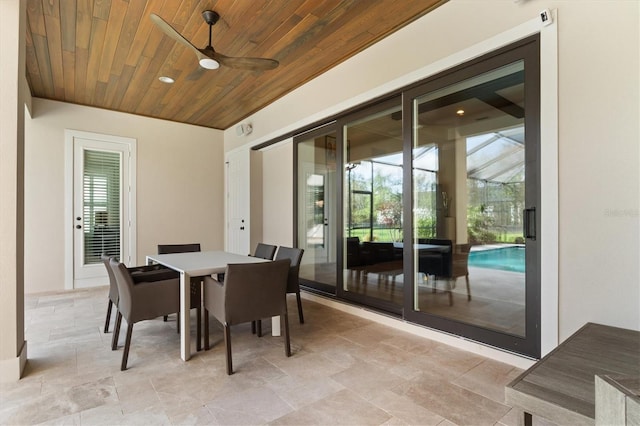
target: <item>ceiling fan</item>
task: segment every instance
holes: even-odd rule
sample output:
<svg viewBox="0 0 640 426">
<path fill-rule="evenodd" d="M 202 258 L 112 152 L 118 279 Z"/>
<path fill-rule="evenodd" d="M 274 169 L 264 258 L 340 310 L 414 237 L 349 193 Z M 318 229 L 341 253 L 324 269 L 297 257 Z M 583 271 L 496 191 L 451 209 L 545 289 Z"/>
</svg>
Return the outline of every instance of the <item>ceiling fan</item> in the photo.
<svg viewBox="0 0 640 426">
<path fill-rule="evenodd" d="M 209 43 L 205 48 L 199 49 L 190 42 L 169 24 L 159 16 L 152 13 L 150 16 L 151 20 L 168 36 L 188 47 L 194 51 L 199 61 L 200 66 L 207 69 L 216 69 L 223 65 L 231 68 L 249 70 L 258 70 L 258 71 L 275 69 L 280 63 L 274 59 L 245 57 L 232 57 L 224 55 L 214 50 L 211 43 L 212 26 L 220 19 L 220 15 L 216 11 L 206 10 L 201 13 L 205 21 L 209 26 Z"/>
</svg>

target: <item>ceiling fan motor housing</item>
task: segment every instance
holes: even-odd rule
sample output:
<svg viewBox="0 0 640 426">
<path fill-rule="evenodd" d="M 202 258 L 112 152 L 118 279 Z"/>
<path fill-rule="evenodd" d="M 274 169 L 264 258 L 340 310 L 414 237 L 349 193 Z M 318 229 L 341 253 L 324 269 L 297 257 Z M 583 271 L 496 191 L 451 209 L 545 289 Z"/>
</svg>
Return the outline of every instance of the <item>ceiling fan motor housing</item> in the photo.
<svg viewBox="0 0 640 426">
<path fill-rule="evenodd" d="M 202 14 L 203 18 L 208 25 L 213 25 L 219 20 L 220 16 L 217 12 L 209 10 L 206 10 L 202 12 Z"/>
</svg>

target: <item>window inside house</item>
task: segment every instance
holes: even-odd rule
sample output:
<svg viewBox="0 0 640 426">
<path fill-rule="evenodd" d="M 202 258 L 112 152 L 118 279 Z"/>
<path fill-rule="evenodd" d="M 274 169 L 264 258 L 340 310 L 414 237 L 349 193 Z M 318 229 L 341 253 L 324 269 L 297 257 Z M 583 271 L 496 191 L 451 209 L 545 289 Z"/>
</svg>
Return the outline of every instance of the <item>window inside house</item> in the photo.
<svg viewBox="0 0 640 426">
<path fill-rule="evenodd" d="M 120 153 L 112 152 L 83 149 L 84 160 L 83 189 L 82 195 L 84 247 L 84 265 L 101 263 L 101 254 L 113 256 L 120 256 L 120 237 L 121 233 L 120 218 Z"/>
</svg>

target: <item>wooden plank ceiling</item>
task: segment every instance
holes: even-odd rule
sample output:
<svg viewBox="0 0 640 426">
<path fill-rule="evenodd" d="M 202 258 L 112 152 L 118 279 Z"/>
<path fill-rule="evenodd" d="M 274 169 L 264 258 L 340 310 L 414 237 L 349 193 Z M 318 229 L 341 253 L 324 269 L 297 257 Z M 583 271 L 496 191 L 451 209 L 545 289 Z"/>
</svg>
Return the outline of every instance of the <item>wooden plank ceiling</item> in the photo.
<svg viewBox="0 0 640 426">
<path fill-rule="evenodd" d="M 440 5 L 446 0 L 198 0 L 27 0 L 26 73 L 33 96 L 220 129 L 227 128 Z M 162 33 L 148 17 L 152 13 L 159 15 L 196 46 L 204 49 L 208 41 L 208 26 L 200 14 L 207 9 L 217 11 L 222 18 L 213 28 L 212 44 L 217 51 L 228 56 L 273 58 L 281 63 L 276 70 L 257 72 L 222 67 L 216 70 L 203 70 L 193 52 Z M 171 76 L 176 82 L 170 85 L 158 81 L 159 76 Z"/>
</svg>

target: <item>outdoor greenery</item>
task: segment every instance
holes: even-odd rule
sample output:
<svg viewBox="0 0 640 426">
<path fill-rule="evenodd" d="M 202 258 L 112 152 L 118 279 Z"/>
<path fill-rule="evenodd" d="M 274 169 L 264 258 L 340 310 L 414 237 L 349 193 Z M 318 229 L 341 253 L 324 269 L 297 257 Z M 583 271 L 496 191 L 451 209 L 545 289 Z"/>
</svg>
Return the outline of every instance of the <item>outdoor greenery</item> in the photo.
<svg viewBox="0 0 640 426">
<path fill-rule="evenodd" d="M 367 161 L 362 161 L 347 171 L 350 184 L 350 217 L 347 224 L 347 236 L 358 236 L 361 241 L 402 241 L 403 218 L 402 205 L 403 200 L 401 167 Z M 468 239 L 470 244 L 519 243 L 523 242 L 522 231 L 521 213 L 524 206 L 524 185 L 520 183 L 494 183 L 468 179 L 467 184 L 468 193 L 467 222 Z M 444 216 L 444 206 L 438 206 L 436 173 L 431 171 L 414 170 L 413 182 L 415 199 L 414 208 L 415 234 L 417 238 L 437 238 L 438 217 Z"/>
<path fill-rule="evenodd" d="M 521 213 L 524 207 L 524 184 L 519 182 L 515 183 L 496 183 L 467 179 L 468 203 L 467 214 L 469 243 L 474 244 L 511 243 L 519 243 L 523 241 L 522 234 L 522 224 Z"/>
</svg>

